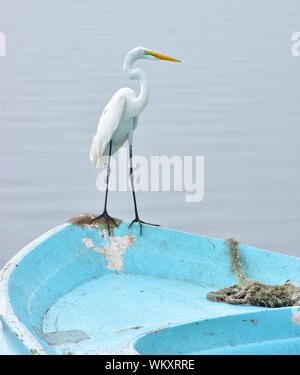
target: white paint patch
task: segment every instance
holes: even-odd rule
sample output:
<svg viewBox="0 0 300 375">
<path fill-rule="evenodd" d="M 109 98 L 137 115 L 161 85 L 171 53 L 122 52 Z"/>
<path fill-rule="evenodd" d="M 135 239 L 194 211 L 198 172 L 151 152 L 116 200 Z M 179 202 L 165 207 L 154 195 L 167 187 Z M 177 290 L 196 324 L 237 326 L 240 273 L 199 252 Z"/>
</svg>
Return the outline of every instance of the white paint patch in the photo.
<svg viewBox="0 0 300 375">
<path fill-rule="evenodd" d="M 103 229 L 102 231 L 104 239 L 105 238 L 109 238 L 109 233 L 107 229 Z"/>
<path fill-rule="evenodd" d="M 295 324 L 300 325 L 300 307 L 293 307 L 292 310 L 291 321 Z"/>
<path fill-rule="evenodd" d="M 130 235 L 126 235 L 121 237 L 110 237 L 110 240 L 102 249 L 98 248 L 94 248 L 94 250 L 100 253 L 106 258 L 107 262 L 107 268 L 111 270 L 121 271 L 123 267 L 123 255 L 128 247 L 133 243 L 134 237 Z"/>
<path fill-rule="evenodd" d="M 87 248 L 89 249 L 94 247 L 94 243 L 93 243 L 92 239 L 88 238 L 83 238 L 81 239 L 84 244 L 86 247 Z"/>
</svg>

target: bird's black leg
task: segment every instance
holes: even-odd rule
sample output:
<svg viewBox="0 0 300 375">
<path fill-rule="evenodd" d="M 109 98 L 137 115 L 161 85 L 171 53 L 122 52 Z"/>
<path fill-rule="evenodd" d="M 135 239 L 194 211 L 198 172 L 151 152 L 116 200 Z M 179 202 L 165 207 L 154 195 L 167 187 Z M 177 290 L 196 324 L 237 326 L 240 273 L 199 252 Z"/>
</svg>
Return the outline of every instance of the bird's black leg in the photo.
<svg viewBox="0 0 300 375">
<path fill-rule="evenodd" d="M 107 199 L 108 195 L 109 179 L 111 170 L 110 167 L 110 162 L 112 147 L 112 141 L 110 141 L 109 146 L 109 157 L 107 169 L 106 189 L 105 197 L 104 210 L 102 214 L 94 218 L 91 222 L 92 223 L 98 219 L 102 217 L 104 218 L 106 223 L 109 235 L 110 237 L 110 228 L 109 221 L 113 221 L 112 222 L 116 228 L 118 226 L 116 222 L 107 212 Z"/>
<path fill-rule="evenodd" d="M 134 204 L 135 214 L 135 219 L 130 223 L 129 228 L 131 227 L 133 223 L 138 223 L 140 227 L 140 236 L 142 233 L 142 224 L 152 225 L 155 226 L 160 226 L 157 224 L 153 224 L 145 222 L 141 220 L 140 219 L 138 215 L 137 205 L 136 201 L 136 197 L 134 187 L 133 167 L 132 164 L 132 146 L 130 143 L 129 148 L 130 167 L 130 172 L 129 172 L 132 190 Z"/>
</svg>

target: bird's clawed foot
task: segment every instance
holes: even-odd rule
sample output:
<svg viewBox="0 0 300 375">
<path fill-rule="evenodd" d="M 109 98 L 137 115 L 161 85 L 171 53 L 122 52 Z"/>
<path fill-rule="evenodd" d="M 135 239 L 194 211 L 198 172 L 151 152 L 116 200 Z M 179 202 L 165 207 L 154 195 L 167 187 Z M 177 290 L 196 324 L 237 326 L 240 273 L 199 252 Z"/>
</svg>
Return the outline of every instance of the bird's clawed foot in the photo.
<svg viewBox="0 0 300 375">
<path fill-rule="evenodd" d="M 142 224 L 150 225 L 155 226 L 161 226 L 157 224 L 153 224 L 146 222 L 145 222 L 139 219 L 139 217 L 137 217 L 130 223 L 129 228 L 131 228 L 131 227 L 134 223 L 138 223 L 140 227 L 140 235 L 142 235 Z"/>
<path fill-rule="evenodd" d="M 106 210 L 104 210 L 104 212 L 100 215 L 92 219 L 90 224 L 91 224 L 97 220 L 103 217 L 105 220 L 105 221 L 107 228 L 109 236 L 111 235 L 111 233 L 109 221 L 110 221 L 115 225 L 113 226 L 118 227 L 118 225 L 115 220 L 114 218 L 109 215 L 108 214 Z"/>
</svg>

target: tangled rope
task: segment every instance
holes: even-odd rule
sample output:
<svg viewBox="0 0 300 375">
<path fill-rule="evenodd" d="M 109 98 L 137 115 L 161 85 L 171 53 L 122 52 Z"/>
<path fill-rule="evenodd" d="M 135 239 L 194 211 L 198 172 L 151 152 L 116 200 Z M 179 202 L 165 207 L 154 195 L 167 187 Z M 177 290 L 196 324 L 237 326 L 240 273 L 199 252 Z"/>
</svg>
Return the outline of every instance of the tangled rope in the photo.
<svg viewBox="0 0 300 375">
<path fill-rule="evenodd" d="M 232 238 L 225 240 L 229 245 L 232 269 L 236 275 L 239 282 L 239 284 L 235 284 L 229 287 L 221 289 L 215 292 L 211 292 L 207 293 L 206 297 L 211 300 L 217 302 L 225 302 L 231 304 L 251 304 L 256 306 L 271 307 L 275 308 L 275 307 L 298 306 L 300 305 L 300 288 L 295 286 L 287 281 L 284 285 L 268 285 L 256 280 L 249 280 L 243 271 L 238 250 L 238 242 Z"/>
</svg>

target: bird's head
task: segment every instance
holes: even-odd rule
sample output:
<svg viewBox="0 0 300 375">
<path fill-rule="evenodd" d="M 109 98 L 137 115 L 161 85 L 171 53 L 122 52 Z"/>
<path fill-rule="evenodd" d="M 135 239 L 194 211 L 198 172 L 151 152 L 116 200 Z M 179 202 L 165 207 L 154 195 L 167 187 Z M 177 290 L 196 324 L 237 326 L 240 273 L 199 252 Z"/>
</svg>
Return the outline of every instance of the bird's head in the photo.
<svg viewBox="0 0 300 375">
<path fill-rule="evenodd" d="M 143 47 L 138 47 L 130 51 L 128 55 L 130 55 L 132 56 L 134 60 L 140 59 L 159 60 L 164 60 L 176 62 L 180 62 L 180 60 L 161 54 L 148 49 Z"/>
</svg>

